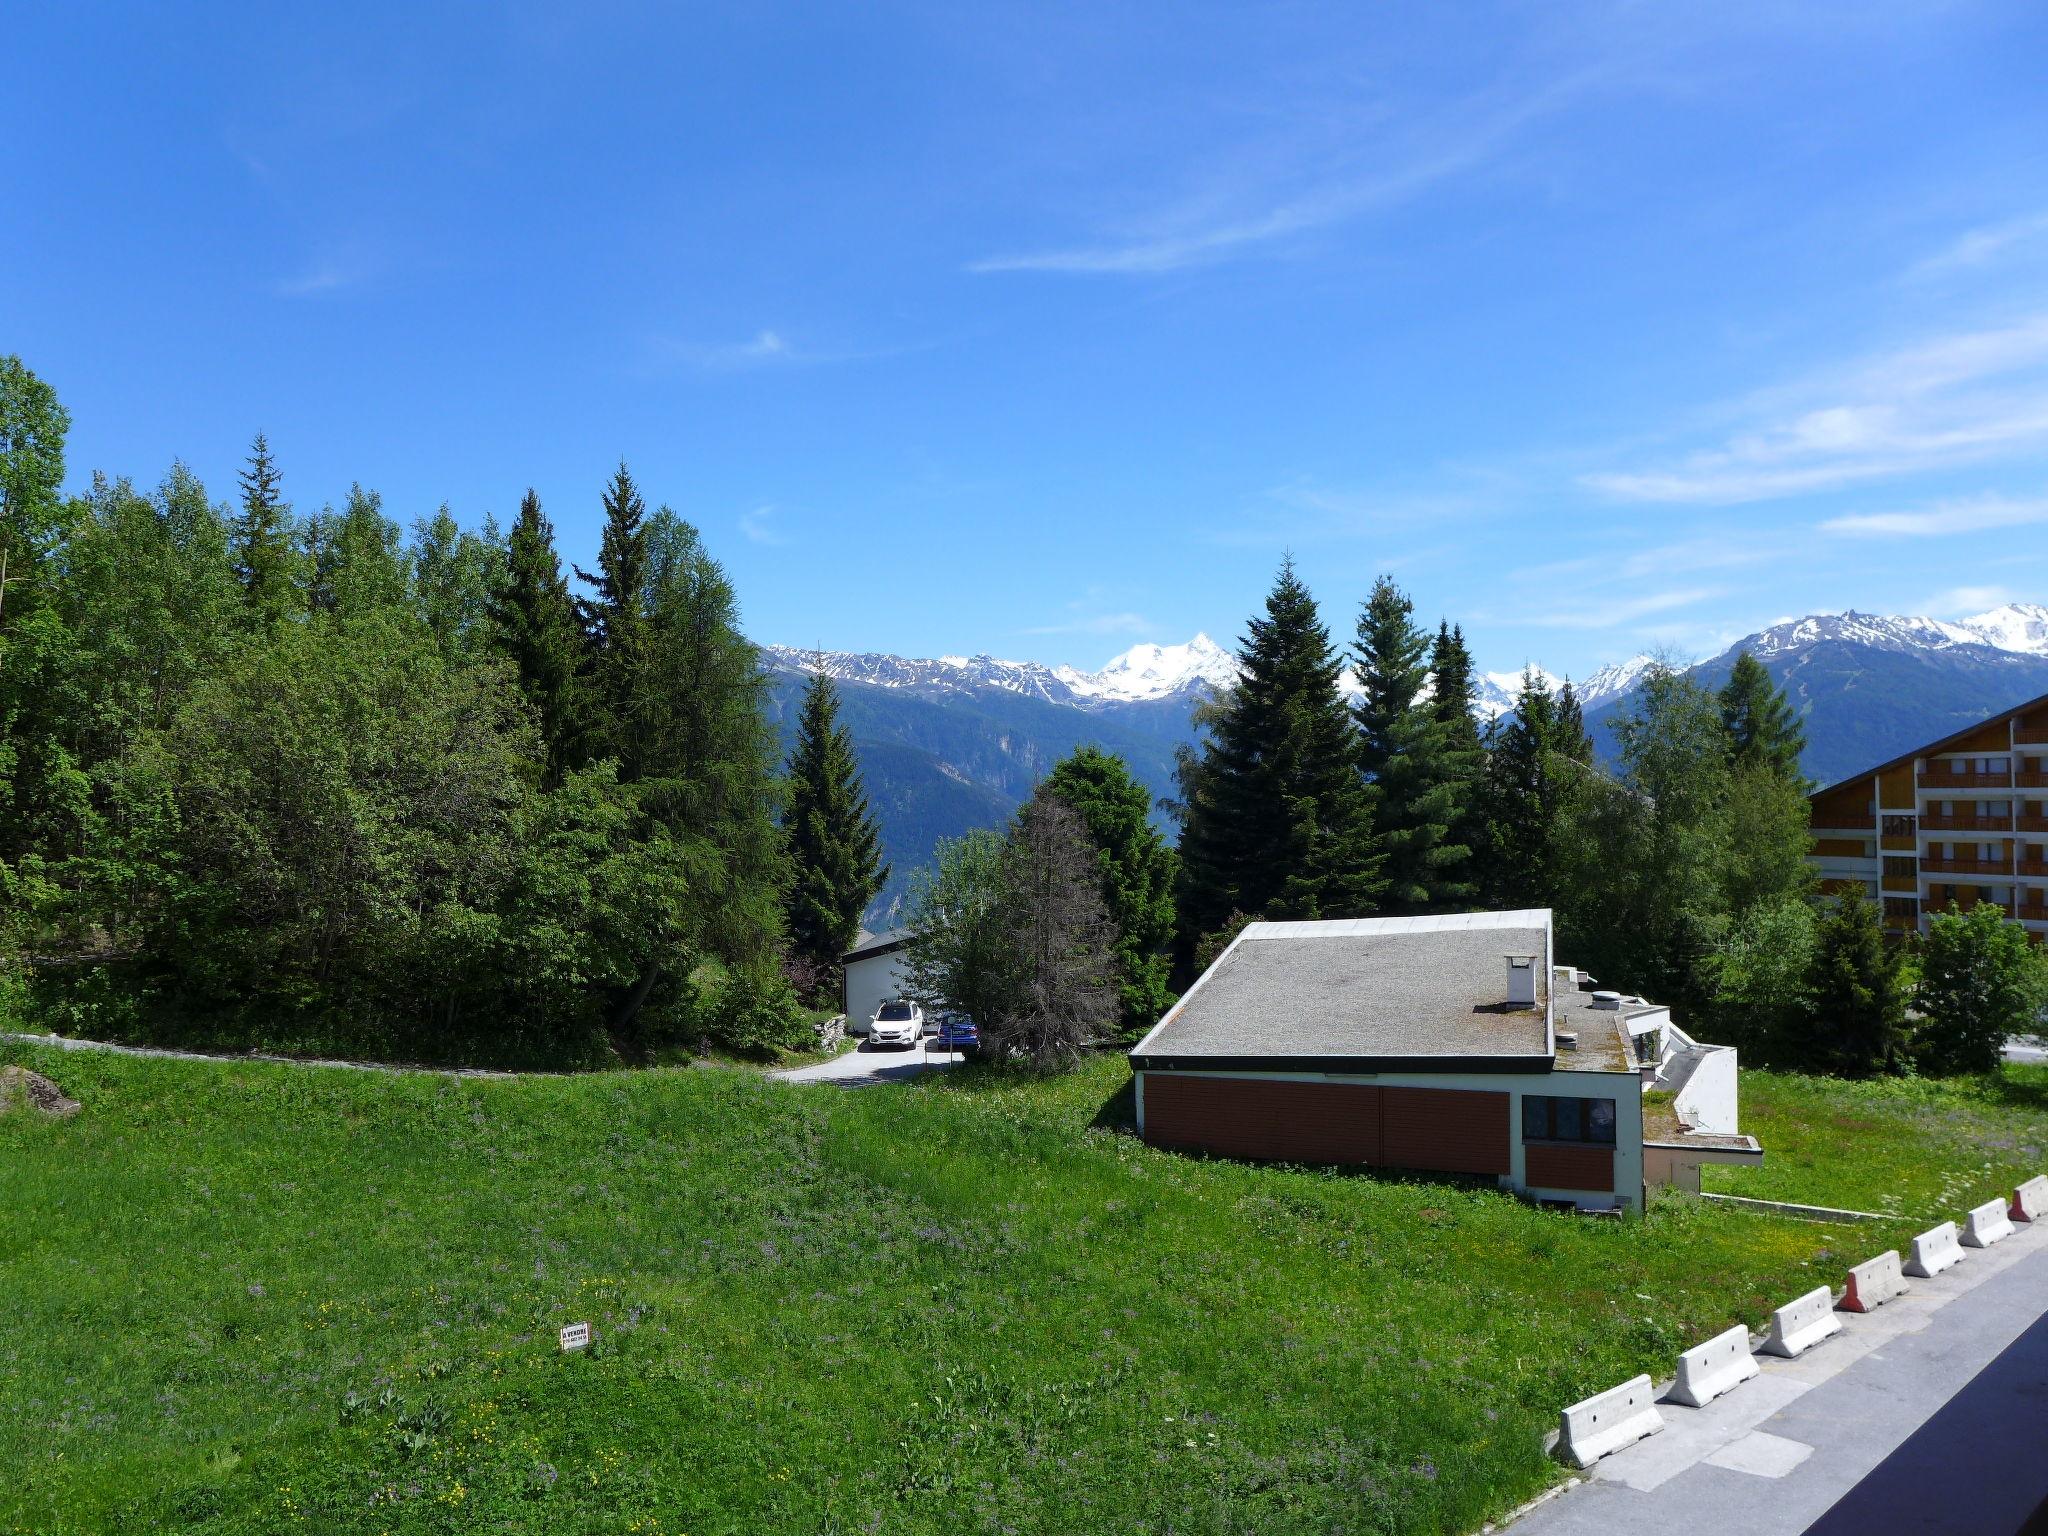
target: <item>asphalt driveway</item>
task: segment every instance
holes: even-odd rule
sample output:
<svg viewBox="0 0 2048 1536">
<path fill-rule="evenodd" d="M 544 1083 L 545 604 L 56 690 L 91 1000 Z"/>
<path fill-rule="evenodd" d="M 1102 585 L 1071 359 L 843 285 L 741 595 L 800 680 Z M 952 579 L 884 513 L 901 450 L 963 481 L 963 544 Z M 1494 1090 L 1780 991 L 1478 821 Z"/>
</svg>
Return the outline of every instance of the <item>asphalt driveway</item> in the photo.
<svg viewBox="0 0 2048 1536">
<path fill-rule="evenodd" d="M 777 1072 L 772 1075 L 790 1082 L 827 1082 L 847 1086 L 862 1086 L 903 1080 L 928 1070 L 951 1066 L 960 1059 L 955 1053 L 934 1049 L 927 1039 L 910 1048 L 889 1047 L 875 1048 L 863 1037 L 856 1048 L 823 1063 Z"/>
</svg>

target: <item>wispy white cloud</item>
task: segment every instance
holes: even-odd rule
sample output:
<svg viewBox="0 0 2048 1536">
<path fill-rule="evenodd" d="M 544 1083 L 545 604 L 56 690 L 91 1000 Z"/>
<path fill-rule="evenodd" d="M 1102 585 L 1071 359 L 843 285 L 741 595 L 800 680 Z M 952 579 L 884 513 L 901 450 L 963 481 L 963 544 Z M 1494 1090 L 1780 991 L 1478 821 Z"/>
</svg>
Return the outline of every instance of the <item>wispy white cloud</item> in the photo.
<svg viewBox="0 0 2048 1536">
<path fill-rule="evenodd" d="M 1607 579 L 1634 580 L 1749 567 L 1779 557 L 1785 541 L 1763 535 L 1737 539 L 1716 537 L 1685 540 L 1651 547 L 1584 556 L 1526 567 L 1515 573 L 1520 579 L 1549 580 L 1596 574 Z"/>
<path fill-rule="evenodd" d="M 768 546 L 782 546 L 791 543 L 789 536 L 775 523 L 779 508 L 773 504 L 763 504 L 744 512 L 738 520 L 738 527 L 743 536 L 753 543 Z"/>
<path fill-rule="evenodd" d="M 1419 494 L 1402 491 L 1356 490 L 1334 487 L 1309 478 L 1293 478 L 1262 489 L 1226 523 L 1207 530 L 1203 536 L 1209 544 L 1276 550 L 1399 536 L 1407 540 L 1486 513 L 1498 505 L 1499 485 L 1472 492 L 1449 491 Z M 1387 569 L 1402 562 L 1389 558 Z"/>
<path fill-rule="evenodd" d="M 2048 237 L 2048 212 L 2041 212 L 1965 231 L 1940 250 L 1915 265 L 1907 272 L 1910 278 L 1932 278 L 1985 267 L 2008 256 L 2015 247 L 2022 247 Z"/>
<path fill-rule="evenodd" d="M 275 282 L 275 291 L 283 297 L 306 297 L 329 293 L 357 286 L 374 277 L 382 265 L 375 252 L 361 242 L 350 242 L 316 254 L 303 268 Z"/>
<path fill-rule="evenodd" d="M 1603 629 L 1640 624 L 1640 621 L 1726 595 L 1726 587 L 1698 587 L 1644 593 L 1632 596 L 1623 591 L 1561 593 L 1554 605 L 1523 614 L 1520 621 L 1545 628 Z"/>
<path fill-rule="evenodd" d="M 1916 610 L 1936 616 L 1970 617 L 2014 601 L 2014 591 L 2001 585 L 1967 585 L 1949 588 L 1923 601 Z"/>
<path fill-rule="evenodd" d="M 1260 251 L 1404 202 L 1496 158 L 1526 125 L 1561 108 L 1609 72 L 1597 63 L 1531 80 L 1512 80 L 1462 100 L 1444 112 L 1374 126 L 1374 131 L 1305 167 L 1286 154 L 1227 157 L 1231 171 L 1203 182 L 1194 195 L 1135 222 L 1113 237 L 1066 247 L 993 254 L 967 263 L 967 271 L 985 274 L 1029 272 L 1118 276 L 1168 273 Z"/>
<path fill-rule="evenodd" d="M 1821 532 L 1838 535 L 1874 537 L 1937 537 L 2048 523 L 2048 499 L 2015 499 L 1993 494 L 1941 502 L 1923 509 L 1841 515 L 1820 523 Z"/>
<path fill-rule="evenodd" d="M 1076 635 L 1140 635 L 1154 632 L 1156 627 L 1149 619 L 1135 612 L 1113 612 L 1088 615 L 1054 623 L 1026 627 L 1018 633 L 1034 636 Z"/>
<path fill-rule="evenodd" d="M 1826 377 L 1770 391 L 1750 403 L 1752 425 L 1717 447 L 1695 452 L 1668 466 L 1585 475 L 1582 483 L 1619 500 L 1723 505 L 1820 492 L 1921 471 L 2048 450 L 2048 312 L 2003 327 L 1955 333 L 1864 361 Z"/>
</svg>

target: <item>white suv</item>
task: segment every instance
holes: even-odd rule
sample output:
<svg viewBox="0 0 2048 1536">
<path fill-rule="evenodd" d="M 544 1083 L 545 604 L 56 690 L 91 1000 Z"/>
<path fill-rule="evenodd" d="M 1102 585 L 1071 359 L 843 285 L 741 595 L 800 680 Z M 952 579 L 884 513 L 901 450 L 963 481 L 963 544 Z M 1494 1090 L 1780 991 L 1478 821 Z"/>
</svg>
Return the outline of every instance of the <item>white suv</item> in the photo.
<svg viewBox="0 0 2048 1536">
<path fill-rule="evenodd" d="M 876 1046 L 895 1044 L 914 1049 L 924 1032 L 924 1016 L 920 1005 L 913 1001 L 892 1000 L 883 1002 L 877 1009 L 870 1023 L 869 1039 Z"/>
</svg>

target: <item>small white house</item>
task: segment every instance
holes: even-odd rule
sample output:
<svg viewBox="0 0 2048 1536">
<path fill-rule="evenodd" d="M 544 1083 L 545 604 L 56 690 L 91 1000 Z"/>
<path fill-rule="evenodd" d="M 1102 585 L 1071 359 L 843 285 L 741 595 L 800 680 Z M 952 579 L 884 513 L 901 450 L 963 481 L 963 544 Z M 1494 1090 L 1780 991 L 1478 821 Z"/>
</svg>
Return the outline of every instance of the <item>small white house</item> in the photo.
<svg viewBox="0 0 2048 1536">
<path fill-rule="evenodd" d="M 865 1035 L 876 1009 L 884 1002 L 906 996 L 907 976 L 904 967 L 909 934 L 901 929 L 878 934 L 862 933 L 854 946 L 843 958 L 842 1004 L 849 1033 Z"/>
</svg>

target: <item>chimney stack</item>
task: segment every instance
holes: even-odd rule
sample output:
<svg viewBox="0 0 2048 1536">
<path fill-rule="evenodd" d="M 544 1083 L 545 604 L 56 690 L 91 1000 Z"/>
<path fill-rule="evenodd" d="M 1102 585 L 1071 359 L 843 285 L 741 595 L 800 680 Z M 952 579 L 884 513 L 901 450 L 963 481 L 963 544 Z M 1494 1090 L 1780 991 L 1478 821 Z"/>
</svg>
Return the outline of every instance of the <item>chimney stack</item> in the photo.
<svg viewBox="0 0 2048 1536">
<path fill-rule="evenodd" d="M 1533 1008 L 1537 1001 L 1536 976 L 1537 956 L 1509 954 L 1505 956 L 1507 970 L 1507 1005 L 1511 1008 Z"/>
</svg>

